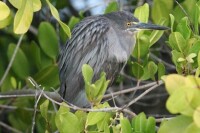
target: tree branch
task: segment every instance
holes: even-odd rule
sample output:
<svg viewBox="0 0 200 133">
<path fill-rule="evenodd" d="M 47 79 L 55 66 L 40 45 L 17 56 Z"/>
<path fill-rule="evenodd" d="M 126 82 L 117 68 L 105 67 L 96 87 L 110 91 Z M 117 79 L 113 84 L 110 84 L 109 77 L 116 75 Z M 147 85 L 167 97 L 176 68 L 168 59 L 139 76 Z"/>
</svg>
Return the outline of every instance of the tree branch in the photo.
<svg viewBox="0 0 200 133">
<path fill-rule="evenodd" d="M 0 82 L 0 88 L 6 78 L 10 70 L 15 58 L 19 48 L 22 41 L 23 37 L 24 34 L 22 34 L 19 39 L 16 47 L 13 54 L 11 59 L 5 72 Z"/>
</svg>

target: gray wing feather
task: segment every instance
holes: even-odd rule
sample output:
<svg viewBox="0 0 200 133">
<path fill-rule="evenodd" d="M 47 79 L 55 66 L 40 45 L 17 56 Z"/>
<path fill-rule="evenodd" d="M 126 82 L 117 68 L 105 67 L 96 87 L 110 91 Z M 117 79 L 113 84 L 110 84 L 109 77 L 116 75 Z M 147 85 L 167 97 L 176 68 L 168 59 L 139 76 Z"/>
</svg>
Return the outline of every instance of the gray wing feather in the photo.
<svg viewBox="0 0 200 133">
<path fill-rule="evenodd" d="M 82 64 L 89 64 L 94 70 L 94 80 L 98 79 L 99 74 L 103 71 L 107 72 L 108 77 L 112 78 L 115 72 L 114 71 L 119 71 L 119 64 L 115 63 L 110 63 L 109 56 L 108 43 L 108 39 L 106 35 L 109 29 L 109 24 L 106 18 L 100 17 L 88 17 L 77 25 L 72 32 L 72 37 L 60 52 L 58 63 L 60 71 L 60 82 L 61 80 L 60 92 L 59 92 L 64 99 L 70 102 L 79 106 L 87 105 L 85 95 L 79 95 L 82 94 L 84 89 L 84 83 L 81 71 Z M 115 70 L 111 71 L 111 68 Z"/>
</svg>

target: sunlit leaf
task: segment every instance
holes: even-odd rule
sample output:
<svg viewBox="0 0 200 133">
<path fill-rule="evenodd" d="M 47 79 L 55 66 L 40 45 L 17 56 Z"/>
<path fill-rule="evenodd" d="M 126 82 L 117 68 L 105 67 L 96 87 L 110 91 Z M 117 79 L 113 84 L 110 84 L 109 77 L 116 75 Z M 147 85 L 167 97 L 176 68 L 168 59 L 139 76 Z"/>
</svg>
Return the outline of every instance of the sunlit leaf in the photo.
<svg viewBox="0 0 200 133">
<path fill-rule="evenodd" d="M 141 6 L 136 8 L 134 14 L 134 16 L 140 20 L 140 22 L 148 23 L 146 22 L 148 22 L 149 14 L 149 6 L 146 2 L 145 4 Z"/>
<path fill-rule="evenodd" d="M 40 10 L 41 8 L 41 1 L 39 0 L 31 0 L 33 4 L 33 11 L 35 12 Z M 22 2 L 25 0 L 8 0 L 15 8 L 20 9 L 21 8 Z"/>
<path fill-rule="evenodd" d="M 57 10 L 49 1 L 50 0 L 46 0 L 47 3 L 50 9 L 51 13 L 56 20 L 57 20 L 64 31 L 68 36 L 70 39 L 71 37 L 71 35 L 70 28 L 60 20 L 59 14 Z"/>
<path fill-rule="evenodd" d="M 199 133 L 200 132 L 200 128 L 198 127 L 197 126 L 194 122 L 192 123 L 186 128 L 184 133 Z"/>
<path fill-rule="evenodd" d="M 48 116 L 47 118 L 48 112 L 49 100 L 45 100 L 40 106 L 41 115 L 45 118 L 46 122 L 48 120 Z"/>
<path fill-rule="evenodd" d="M 9 15 L 10 13 L 10 9 L 9 8 L 4 2 L 0 1 L 0 10 L 1 14 L 0 17 L 0 21 L 6 19 Z"/>
<path fill-rule="evenodd" d="M 172 14 L 168 14 L 170 15 L 170 19 L 171 31 L 174 32 L 174 23 L 175 19 L 173 15 Z"/>
<path fill-rule="evenodd" d="M 96 124 L 103 119 L 106 114 L 106 112 L 89 112 L 89 113 L 87 117 L 86 125 L 92 125 Z"/>
<path fill-rule="evenodd" d="M 33 16 L 33 4 L 31 0 L 22 0 L 22 5 L 17 12 L 14 19 L 14 32 L 17 34 L 22 34 L 27 32 L 31 24 Z"/>
<path fill-rule="evenodd" d="M 122 129 L 122 133 L 132 133 L 133 132 L 131 126 L 131 125 L 128 119 L 126 118 L 122 118 L 124 119 L 120 119 L 121 129 Z"/>
<path fill-rule="evenodd" d="M 88 64 L 84 64 L 82 67 L 82 72 L 85 82 L 87 82 L 91 83 L 93 76 L 93 70 Z"/>
<path fill-rule="evenodd" d="M 161 123 L 161 126 L 158 131 L 158 133 L 184 133 L 184 132 L 187 128 L 192 122 L 193 121 L 191 117 L 187 117 L 187 116 L 180 115 L 180 116 L 175 117 L 165 122 L 164 121 L 162 125 Z"/>
<path fill-rule="evenodd" d="M 12 15 L 10 14 L 8 17 L 3 20 L 0 21 L 0 29 L 5 27 L 9 25 L 11 23 L 12 19 Z"/>
<path fill-rule="evenodd" d="M 193 116 L 194 123 L 200 128 L 200 105 L 199 107 L 195 109 Z"/>
</svg>

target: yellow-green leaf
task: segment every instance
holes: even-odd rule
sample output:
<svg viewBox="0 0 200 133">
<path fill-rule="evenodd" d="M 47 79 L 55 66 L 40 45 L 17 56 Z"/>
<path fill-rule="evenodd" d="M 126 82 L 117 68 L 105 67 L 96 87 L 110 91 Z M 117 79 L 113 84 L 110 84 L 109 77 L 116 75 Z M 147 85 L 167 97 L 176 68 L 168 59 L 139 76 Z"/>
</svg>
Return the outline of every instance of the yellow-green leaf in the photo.
<svg viewBox="0 0 200 133">
<path fill-rule="evenodd" d="M 0 15 L 1 13 L 0 17 L 0 21 L 5 19 L 9 16 L 10 12 L 10 9 L 9 8 L 4 2 L 0 1 Z"/>
<path fill-rule="evenodd" d="M 45 118 L 46 122 L 48 119 L 48 112 L 49 100 L 45 100 L 40 106 L 41 115 Z"/>
<path fill-rule="evenodd" d="M 146 2 L 143 6 L 137 7 L 134 13 L 134 16 L 140 20 L 142 22 L 148 23 L 146 22 L 148 22 L 149 14 L 149 6 Z"/>
<path fill-rule="evenodd" d="M 34 12 L 39 11 L 41 9 L 41 1 L 40 0 L 31 0 L 33 4 L 33 10 Z M 20 9 L 23 1 L 23 0 L 9 0 L 9 1 L 15 8 Z M 30 1 L 30 0 L 29 0 Z"/>
<path fill-rule="evenodd" d="M 24 0 L 22 1 L 22 5 L 21 7 L 17 12 L 14 19 L 14 32 L 17 34 L 23 34 L 27 32 L 29 28 L 32 21 L 33 15 L 33 4 L 31 0 Z"/>
<path fill-rule="evenodd" d="M 10 14 L 8 17 L 3 20 L 0 21 L 0 29 L 5 27 L 11 23 L 12 17 Z"/>
<path fill-rule="evenodd" d="M 177 74 L 173 74 L 166 76 L 165 80 L 163 81 L 165 81 L 165 85 L 167 90 L 169 94 L 171 94 L 177 89 L 179 89 L 180 85 L 184 85 L 186 81 L 185 82 L 185 77 L 182 76 Z"/>
<path fill-rule="evenodd" d="M 200 128 L 200 105 L 198 108 L 196 108 L 195 112 L 194 110 L 193 119 L 195 124 Z"/>
<path fill-rule="evenodd" d="M 49 1 L 50 0 L 46 0 L 47 3 L 50 9 L 51 13 L 53 16 L 59 23 L 64 31 L 68 36 L 70 39 L 71 35 L 70 28 L 60 20 L 59 14 L 57 10 Z"/>
</svg>

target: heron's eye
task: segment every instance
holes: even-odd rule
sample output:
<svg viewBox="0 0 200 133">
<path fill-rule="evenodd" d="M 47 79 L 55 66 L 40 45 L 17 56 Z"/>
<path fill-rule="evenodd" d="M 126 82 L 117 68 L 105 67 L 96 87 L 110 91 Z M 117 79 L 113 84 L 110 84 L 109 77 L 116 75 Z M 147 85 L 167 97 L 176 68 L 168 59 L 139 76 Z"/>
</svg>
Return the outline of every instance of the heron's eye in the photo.
<svg viewBox="0 0 200 133">
<path fill-rule="evenodd" d="M 131 24 L 130 22 L 127 22 L 127 25 L 128 27 L 132 25 Z"/>
</svg>

